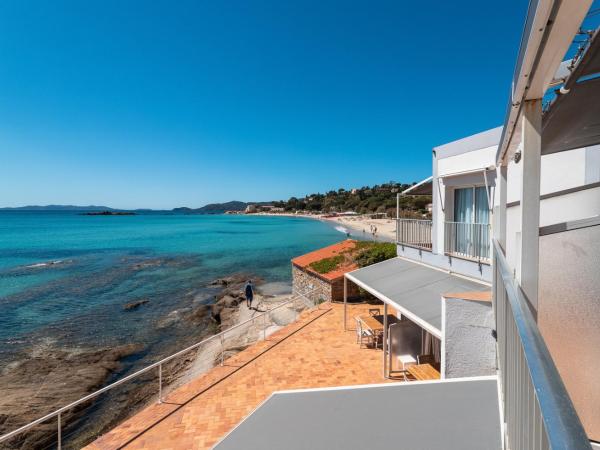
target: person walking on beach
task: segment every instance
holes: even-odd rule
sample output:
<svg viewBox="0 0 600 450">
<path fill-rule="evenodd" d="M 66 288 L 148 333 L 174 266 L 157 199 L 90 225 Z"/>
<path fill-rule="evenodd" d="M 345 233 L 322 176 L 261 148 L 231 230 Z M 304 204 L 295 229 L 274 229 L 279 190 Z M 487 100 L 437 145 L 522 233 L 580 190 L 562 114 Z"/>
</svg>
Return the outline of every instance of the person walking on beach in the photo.
<svg viewBox="0 0 600 450">
<path fill-rule="evenodd" d="M 253 298 L 253 285 L 251 280 L 248 280 L 245 287 L 245 295 L 248 309 L 249 308 L 250 309 L 252 304 Z"/>
</svg>

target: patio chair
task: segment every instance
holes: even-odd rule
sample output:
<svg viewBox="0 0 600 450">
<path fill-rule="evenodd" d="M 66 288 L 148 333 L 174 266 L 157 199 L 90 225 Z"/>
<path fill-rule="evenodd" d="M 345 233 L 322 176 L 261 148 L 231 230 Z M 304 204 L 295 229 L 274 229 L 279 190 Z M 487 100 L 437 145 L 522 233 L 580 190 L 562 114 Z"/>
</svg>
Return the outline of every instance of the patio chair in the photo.
<svg viewBox="0 0 600 450">
<path fill-rule="evenodd" d="M 381 315 L 380 310 L 379 308 L 372 308 L 368 310 L 369 315 L 373 316 L 377 316 Z"/>
<path fill-rule="evenodd" d="M 357 344 L 358 342 L 361 348 L 363 344 L 363 340 L 367 340 L 367 343 L 373 343 L 373 333 L 369 330 L 363 328 L 361 320 L 357 317 L 355 318 L 356 324 Z"/>
</svg>

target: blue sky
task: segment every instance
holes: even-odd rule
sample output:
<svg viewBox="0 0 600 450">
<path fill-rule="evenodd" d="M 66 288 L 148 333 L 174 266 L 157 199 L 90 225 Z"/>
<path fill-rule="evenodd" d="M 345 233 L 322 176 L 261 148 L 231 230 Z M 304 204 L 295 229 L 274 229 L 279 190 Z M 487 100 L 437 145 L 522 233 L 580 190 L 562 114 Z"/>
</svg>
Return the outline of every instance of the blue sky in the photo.
<svg viewBox="0 0 600 450">
<path fill-rule="evenodd" d="M 431 174 L 431 147 L 502 124 L 527 4 L 525 0 L 488 3 L 477 1 L 402 2 L 398 1 L 149 1 L 46 1 L 4 0 L 0 7 L 0 207 L 33 204 L 102 204 L 121 208 L 195 206 L 215 201 L 280 199 L 343 187 L 348 188 L 393 180 L 412 183 Z"/>
</svg>

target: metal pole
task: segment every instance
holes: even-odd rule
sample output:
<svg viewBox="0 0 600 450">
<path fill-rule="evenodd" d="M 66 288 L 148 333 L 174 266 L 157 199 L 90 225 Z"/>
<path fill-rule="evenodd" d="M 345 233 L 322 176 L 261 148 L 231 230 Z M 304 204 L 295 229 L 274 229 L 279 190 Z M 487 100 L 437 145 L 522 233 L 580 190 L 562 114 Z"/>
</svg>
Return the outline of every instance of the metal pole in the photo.
<svg viewBox="0 0 600 450">
<path fill-rule="evenodd" d="M 496 230 L 494 230 L 496 237 L 502 248 L 506 251 L 506 215 L 507 193 L 507 165 L 501 165 L 499 171 L 498 183 L 499 195 L 499 200 L 498 213 L 495 219 L 496 225 Z"/>
<path fill-rule="evenodd" d="M 344 311 L 343 318 L 344 322 L 343 327 L 344 331 L 347 331 L 347 279 L 344 275 L 344 287 L 343 291 L 344 301 Z"/>
<path fill-rule="evenodd" d="M 399 218 L 399 205 L 400 193 L 397 193 L 396 200 L 396 243 L 400 242 L 399 241 L 399 227 L 400 223 Z"/>
<path fill-rule="evenodd" d="M 224 334 L 221 334 L 220 340 L 221 348 L 221 361 L 220 365 L 223 366 L 224 364 Z"/>
<path fill-rule="evenodd" d="M 158 402 L 159 404 L 162 403 L 162 365 L 161 363 L 158 367 L 159 371 L 159 385 Z"/>
<path fill-rule="evenodd" d="M 62 428 L 61 413 L 58 413 L 57 418 L 57 432 L 58 430 L 57 437 L 57 446 L 58 450 L 61 450 L 62 446 Z"/>
<path fill-rule="evenodd" d="M 384 303 L 383 338 L 383 377 L 388 378 L 387 362 L 388 344 L 388 307 L 387 303 Z"/>
<path fill-rule="evenodd" d="M 298 312 L 296 304 L 297 297 L 292 300 L 292 306 L 294 313 L 294 321 L 295 323 L 298 319 Z"/>
</svg>

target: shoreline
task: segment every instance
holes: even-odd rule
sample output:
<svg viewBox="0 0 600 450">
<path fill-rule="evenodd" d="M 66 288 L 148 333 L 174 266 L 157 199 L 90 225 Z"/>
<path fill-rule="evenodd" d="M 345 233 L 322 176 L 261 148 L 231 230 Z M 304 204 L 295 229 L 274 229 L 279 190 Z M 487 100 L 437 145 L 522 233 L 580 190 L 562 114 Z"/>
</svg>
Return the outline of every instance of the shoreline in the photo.
<svg viewBox="0 0 600 450">
<path fill-rule="evenodd" d="M 140 365 L 128 362 L 128 358 L 144 355 L 151 348 L 136 340 L 116 347 L 94 344 L 84 347 L 59 342 L 48 337 L 44 345 L 33 348 L 2 368 L 0 375 L 3 394 L 0 404 L 7 419 L 0 427 L 0 434 L 11 431 L 111 383 L 119 377 L 141 370 L 153 361 L 145 361 Z M 244 301 L 229 302 L 233 299 L 242 299 L 242 288 L 249 274 L 233 273 L 197 288 L 202 290 L 209 286 L 222 287 L 210 303 L 198 302 L 191 308 L 179 308 L 156 319 L 157 327 L 174 312 L 184 312 L 177 320 L 190 331 L 185 340 L 173 339 L 150 359 L 158 360 L 169 356 L 196 342 L 206 340 L 259 314 L 267 307 L 274 308 L 292 297 L 292 293 L 284 293 L 291 285 L 260 280 L 255 285 L 255 299 L 252 310 L 247 308 Z M 153 372 L 141 376 L 142 383 L 126 383 L 65 414 L 65 436 L 78 429 L 65 443 L 79 447 L 88 443 L 93 437 L 105 432 L 156 400 L 158 373 Z M 221 344 L 219 339 L 212 339 L 202 346 L 163 365 L 163 395 L 206 372 L 220 363 Z M 263 338 L 262 319 L 247 326 L 242 326 L 225 335 L 223 355 L 226 359 Z M 55 427 L 45 424 L 16 438 L 15 444 L 31 448 L 42 448 L 53 441 Z M 288 319 L 294 317 L 293 311 L 283 307 L 271 316 L 264 334 L 268 336 L 288 323 Z M 227 303 L 228 314 L 214 308 L 218 303 Z M 126 314 L 136 315 L 136 307 Z"/>
<path fill-rule="evenodd" d="M 250 216 L 287 217 L 306 218 L 325 222 L 346 228 L 350 233 L 350 237 L 389 242 L 395 242 L 396 238 L 396 226 L 395 219 L 372 219 L 367 215 L 348 216 L 328 217 L 324 215 L 299 214 L 285 213 L 274 213 L 263 212 L 257 213 L 246 214 Z M 371 226 L 377 227 L 377 234 L 373 236 L 370 232 Z"/>
</svg>

